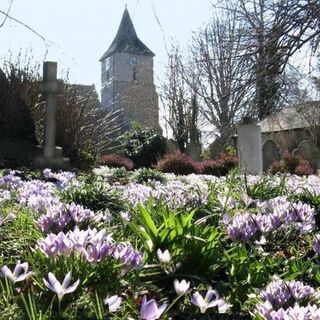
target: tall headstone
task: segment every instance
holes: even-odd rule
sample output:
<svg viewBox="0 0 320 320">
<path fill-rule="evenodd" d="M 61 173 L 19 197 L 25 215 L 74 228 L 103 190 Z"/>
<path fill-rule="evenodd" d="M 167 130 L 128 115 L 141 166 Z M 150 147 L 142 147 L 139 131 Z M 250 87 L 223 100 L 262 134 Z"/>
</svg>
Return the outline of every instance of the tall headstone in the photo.
<svg viewBox="0 0 320 320">
<path fill-rule="evenodd" d="M 281 157 L 280 154 L 279 150 L 277 146 L 273 140 L 269 139 L 264 142 L 262 147 L 263 165 L 263 171 L 266 172 L 270 166 L 274 161 L 279 161 Z"/>
<path fill-rule="evenodd" d="M 191 142 L 187 144 L 186 148 L 186 152 L 189 157 L 194 160 L 197 161 L 200 159 L 201 151 L 201 146 L 199 144 L 192 142 Z"/>
<path fill-rule="evenodd" d="M 314 173 L 317 173 L 318 167 L 318 152 L 315 146 L 312 141 L 308 140 L 303 140 L 298 146 L 298 152 L 300 157 L 310 162 L 311 165 Z"/>
<path fill-rule="evenodd" d="M 40 93 L 44 94 L 46 101 L 46 113 L 45 117 L 44 140 L 43 154 L 37 155 L 34 160 L 35 167 L 58 169 L 66 169 L 69 165 L 69 159 L 62 156 L 62 147 L 55 147 L 56 131 L 57 94 L 63 90 L 63 81 L 57 79 L 57 62 L 44 62 L 43 67 L 43 80 L 39 84 L 39 89 Z"/>
<path fill-rule="evenodd" d="M 261 127 L 253 123 L 248 119 L 244 119 L 243 124 L 238 125 L 237 131 L 238 137 L 237 144 L 239 159 L 239 164 L 240 170 L 249 174 L 256 175 L 261 174 L 263 169 L 262 152 L 262 148 Z"/>
</svg>

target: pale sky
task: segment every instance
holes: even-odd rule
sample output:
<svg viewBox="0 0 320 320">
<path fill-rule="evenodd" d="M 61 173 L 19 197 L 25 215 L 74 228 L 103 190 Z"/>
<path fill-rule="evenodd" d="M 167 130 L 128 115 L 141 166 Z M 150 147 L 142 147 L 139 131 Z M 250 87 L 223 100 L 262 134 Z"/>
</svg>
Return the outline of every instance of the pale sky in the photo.
<svg viewBox="0 0 320 320">
<path fill-rule="evenodd" d="M 35 60 L 40 61 L 44 59 L 58 62 L 58 72 L 69 70 L 70 81 L 74 83 L 95 84 L 100 91 L 100 64 L 98 60 L 108 48 L 115 36 L 126 4 L 139 37 L 156 55 L 154 59 L 155 67 L 155 81 L 163 76 L 164 68 L 167 59 L 165 44 L 170 48 L 171 42 L 179 42 L 182 46 L 186 46 L 192 35 L 192 31 L 199 29 L 204 23 L 208 22 L 213 13 L 212 0 L 93 0 L 89 1 L 81 0 L 13 0 L 10 15 L 23 22 L 46 38 L 49 44 L 48 48 L 41 39 L 25 28 L 12 20 L 8 19 L 0 30 L 0 59 L 3 60 L 11 51 L 13 58 L 22 50 L 31 49 Z M 6 11 L 11 0 L 0 0 L 0 10 Z M 0 14 L 0 26 L 4 16 Z"/>
</svg>

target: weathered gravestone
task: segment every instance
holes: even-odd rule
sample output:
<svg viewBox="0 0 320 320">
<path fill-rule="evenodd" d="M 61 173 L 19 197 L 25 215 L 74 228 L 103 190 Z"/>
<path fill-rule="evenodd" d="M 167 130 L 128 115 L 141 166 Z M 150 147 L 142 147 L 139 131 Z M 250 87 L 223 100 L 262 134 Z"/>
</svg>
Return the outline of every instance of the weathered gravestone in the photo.
<svg viewBox="0 0 320 320">
<path fill-rule="evenodd" d="M 43 152 L 34 158 L 34 162 L 35 166 L 41 168 L 64 169 L 69 167 L 69 158 L 63 158 L 62 152 L 62 148 L 55 146 L 56 132 L 56 123 L 57 101 L 57 95 L 63 88 L 63 81 L 57 79 L 57 62 L 44 62 L 43 67 L 43 81 L 39 83 L 39 91 L 44 94 L 46 101 L 45 131 L 44 134 L 44 143 Z"/>
<path fill-rule="evenodd" d="M 196 161 L 198 161 L 200 159 L 201 151 L 201 146 L 199 144 L 192 142 L 191 142 L 187 144 L 186 149 L 186 154 L 192 159 Z"/>
<path fill-rule="evenodd" d="M 180 150 L 178 144 L 172 139 L 167 140 L 169 139 L 166 140 L 166 145 L 165 150 L 166 154 L 169 154 L 174 153 Z"/>
<path fill-rule="evenodd" d="M 315 146 L 312 141 L 308 140 L 303 140 L 298 146 L 298 152 L 300 157 L 310 162 L 312 168 L 314 173 L 317 173 L 318 167 L 318 152 Z"/>
<path fill-rule="evenodd" d="M 239 158 L 239 164 L 240 170 L 248 174 L 257 175 L 262 173 L 263 166 L 262 163 L 262 148 L 261 127 L 251 122 L 251 119 L 244 118 L 243 123 L 238 126 L 237 131 L 238 138 L 237 141 L 237 146 Z"/>
<path fill-rule="evenodd" d="M 280 154 L 279 150 L 277 146 L 273 140 L 269 139 L 263 143 L 262 149 L 263 165 L 263 171 L 266 172 L 269 168 L 271 164 L 275 161 L 279 161 L 281 157 Z"/>
</svg>

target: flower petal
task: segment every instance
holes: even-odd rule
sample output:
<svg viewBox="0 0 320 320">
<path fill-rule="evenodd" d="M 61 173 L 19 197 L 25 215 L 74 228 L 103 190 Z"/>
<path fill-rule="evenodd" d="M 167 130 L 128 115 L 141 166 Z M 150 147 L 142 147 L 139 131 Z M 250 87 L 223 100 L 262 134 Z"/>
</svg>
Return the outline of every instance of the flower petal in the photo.
<svg viewBox="0 0 320 320">
<path fill-rule="evenodd" d="M 145 320 L 155 320 L 158 312 L 158 308 L 156 303 L 154 299 L 147 301 L 146 298 L 144 298 L 142 303 L 140 311 L 140 319 Z"/>
<path fill-rule="evenodd" d="M 14 282 L 15 282 L 15 278 L 13 274 L 10 269 L 6 266 L 3 266 L 1 269 L 2 272 L 4 276 Z"/>
<path fill-rule="evenodd" d="M 62 284 L 63 289 L 66 289 L 68 287 L 72 277 L 72 273 L 70 271 L 65 277 Z"/>
<path fill-rule="evenodd" d="M 77 288 L 80 282 L 79 278 L 75 283 L 67 288 L 64 292 L 65 294 L 74 292 Z"/>
</svg>

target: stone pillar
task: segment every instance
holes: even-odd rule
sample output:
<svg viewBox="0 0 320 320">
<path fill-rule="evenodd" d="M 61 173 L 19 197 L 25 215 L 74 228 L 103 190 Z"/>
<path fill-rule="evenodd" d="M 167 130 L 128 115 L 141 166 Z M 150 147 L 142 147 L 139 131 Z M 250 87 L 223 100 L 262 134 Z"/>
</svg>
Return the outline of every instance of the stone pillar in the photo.
<svg viewBox="0 0 320 320">
<path fill-rule="evenodd" d="M 40 149 L 40 154 L 36 155 L 34 161 L 35 166 L 41 168 L 46 168 L 58 169 L 67 168 L 69 164 L 69 159 L 62 157 L 62 148 L 56 147 L 55 143 L 56 135 L 56 123 L 57 101 L 57 94 L 63 90 L 63 81 L 57 79 L 57 62 L 44 62 L 43 67 L 43 80 L 39 84 L 39 92 L 45 95 L 46 103 L 45 124 L 44 133 L 44 140 L 43 155 Z"/>
<path fill-rule="evenodd" d="M 263 169 L 262 152 L 262 148 L 261 127 L 249 121 L 244 121 L 243 124 L 239 125 L 237 129 L 238 139 L 237 144 L 239 159 L 239 167 L 242 172 L 253 175 L 257 175 L 262 173 Z"/>
</svg>

